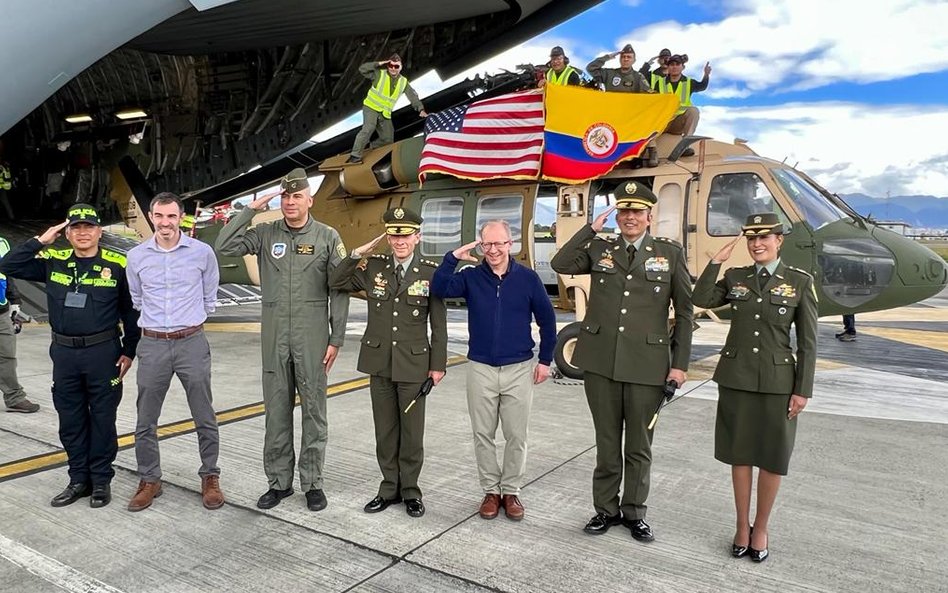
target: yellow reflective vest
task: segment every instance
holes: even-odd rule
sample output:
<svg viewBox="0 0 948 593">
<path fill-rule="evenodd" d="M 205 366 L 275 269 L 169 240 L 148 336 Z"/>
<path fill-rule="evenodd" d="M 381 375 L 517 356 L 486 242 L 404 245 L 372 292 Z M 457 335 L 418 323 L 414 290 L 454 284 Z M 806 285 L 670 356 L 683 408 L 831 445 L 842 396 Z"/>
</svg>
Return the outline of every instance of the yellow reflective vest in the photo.
<svg viewBox="0 0 948 593">
<path fill-rule="evenodd" d="M 364 101 L 363 105 L 380 113 L 387 119 L 391 119 L 392 111 L 397 100 L 408 85 L 408 80 L 403 76 L 399 76 L 395 84 L 392 86 L 392 79 L 386 70 L 380 70 L 376 81 L 370 88 Z"/>
<path fill-rule="evenodd" d="M 568 81 L 573 72 L 577 72 L 577 70 L 571 66 L 566 66 L 562 72 L 558 74 L 551 68 L 548 69 L 546 73 L 546 79 L 549 84 L 564 85 L 562 86 L 568 85 Z"/>
<path fill-rule="evenodd" d="M 12 174 L 10 170 L 6 165 L 0 164 L 0 190 L 6 190 L 8 191 L 12 189 Z"/>
<path fill-rule="evenodd" d="M 658 91 L 663 94 L 677 94 L 680 102 L 676 115 L 679 115 L 685 112 L 686 108 L 692 106 L 691 97 L 691 79 L 683 75 L 678 83 L 677 89 L 674 89 L 667 78 L 661 78 L 658 82 Z"/>
</svg>

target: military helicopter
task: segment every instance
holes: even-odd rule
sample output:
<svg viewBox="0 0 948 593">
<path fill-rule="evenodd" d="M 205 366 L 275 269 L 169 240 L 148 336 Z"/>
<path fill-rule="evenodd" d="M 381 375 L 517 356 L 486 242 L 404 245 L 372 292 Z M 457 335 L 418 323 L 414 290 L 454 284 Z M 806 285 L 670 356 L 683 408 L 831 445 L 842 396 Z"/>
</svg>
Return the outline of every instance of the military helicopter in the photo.
<svg viewBox="0 0 948 593">
<path fill-rule="evenodd" d="M 416 135 L 366 152 L 360 165 L 346 164 L 347 153 L 325 159 L 316 170 L 324 176 L 314 194 L 313 217 L 336 228 L 349 248 L 362 244 L 382 233 L 381 213 L 390 208 L 405 205 L 419 212 L 424 219 L 419 249 L 424 257 L 435 259 L 477 238 L 478 229 L 487 220 L 504 219 L 510 223 L 514 242 L 510 253 L 521 263 L 537 269 L 556 296 L 560 307 L 574 310 L 579 321 L 585 314 L 590 277 L 555 275 L 549 268 L 551 252 L 612 203 L 614 187 L 634 179 L 649 185 L 658 198 L 650 230 L 653 235 L 672 239 L 684 245 L 689 273 L 695 278 L 719 249 L 738 235 L 748 214 L 773 211 L 787 228 L 781 256 L 786 264 L 809 271 L 816 278 L 820 316 L 867 312 L 912 304 L 941 292 L 948 281 L 948 270 L 940 256 L 915 241 L 878 226 L 862 216 L 795 167 L 756 154 L 744 141 L 724 142 L 705 137 L 661 134 L 657 138 L 658 166 L 649 167 L 639 158 L 623 162 L 607 174 L 575 186 L 540 180 L 510 180 L 473 181 L 442 175 L 430 175 L 421 186 L 417 178 L 424 138 Z M 220 258 L 223 282 L 260 284 L 254 257 Z M 574 323 L 561 330 L 556 352 L 558 367 L 568 376 L 582 374 L 568 363 L 579 325 Z M 218 224 L 198 229 L 197 237 L 212 244 L 222 227 Z M 255 224 L 279 218 L 282 213 L 277 209 L 257 214 Z M 732 265 L 747 265 L 753 262 L 744 250 L 736 250 Z M 141 217 L 134 199 L 128 205 Z M 716 320 L 720 313 L 707 310 L 706 314 Z M 608 226 L 602 232 L 617 232 Z"/>
</svg>

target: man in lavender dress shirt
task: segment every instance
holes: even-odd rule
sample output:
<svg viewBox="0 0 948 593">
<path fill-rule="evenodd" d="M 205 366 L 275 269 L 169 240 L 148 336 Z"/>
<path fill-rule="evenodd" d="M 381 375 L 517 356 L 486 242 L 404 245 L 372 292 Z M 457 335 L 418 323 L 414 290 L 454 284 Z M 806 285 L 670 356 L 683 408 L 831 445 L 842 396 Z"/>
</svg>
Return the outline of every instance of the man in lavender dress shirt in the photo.
<svg viewBox="0 0 948 593">
<path fill-rule="evenodd" d="M 224 504 L 224 498 L 220 489 L 218 461 L 219 437 L 216 416 L 212 405 L 210 348 L 202 327 L 208 315 L 214 311 L 219 280 L 219 272 L 216 257 L 211 247 L 182 233 L 180 227 L 185 208 L 178 196 L 166 192 L 156 195 L 151 202 L 148 215 L 155 229 L 154 236 L 128 252 L 127 275 L 133 306 L 140 311 L 139 325 L 142 329 L 142 338 L 137 351 L 139 361 L 137 379 L 138 389 L 135 451 L 141 480 L 137 492 L 128 504 L 128 511 L 139 511 L 147 508 L 162 491 L 157 425 L 163 403 L 173 375 L 177 375 L 183 386 L 196 428 L 201 459 L 202 501 L 206 509 L 218 509 Z"/>
</svg>

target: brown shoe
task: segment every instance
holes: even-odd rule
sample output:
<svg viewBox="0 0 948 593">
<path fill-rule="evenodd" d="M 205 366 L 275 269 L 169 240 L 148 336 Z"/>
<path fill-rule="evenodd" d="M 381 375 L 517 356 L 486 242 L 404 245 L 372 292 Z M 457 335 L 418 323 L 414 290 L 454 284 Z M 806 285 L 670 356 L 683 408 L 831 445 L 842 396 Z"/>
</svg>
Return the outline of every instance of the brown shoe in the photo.
<svg viewBox="0 0 948 593">
<path fill-rule="evenodd" d="M 202 478 L 202 498 L 203 506 L 207 509 L 212 510 L 220 508 L 225 503 L 224 496 L 219 485 L 219 475 L 207 475 Z"/>
<path fill-rule="evenodd" d="M 498 516 L 501 503 L 501 498 L 499 494 L 487 493 L 485 496 L 480 506 L 479 513 L 481 518 L 489 520 Z"/>
<path fill-rule="evenodd" d="M 36 404 L 27 399 L 23 399 L 15 404 L 7 407 L 5 411 L 9 412 L 28 413 L 36 413 L 40 408 L 39 404 Z"/>
<path fill-rule="evenodd" d="M 524 516 L 524 508 L 517 495 L 503 495 L 502 502 L 507 518 L 516 521 L 522 520 Z"/>
<path fill-rule="evenodd" d="M 130 501 L 127 507 L 129 511 L 135 512 L 143 510 L 147 508 L 151 505 L 154 498 L 159 497 L 162 493 L 162 489 L 161 482 L 148 482 L 141 480 L 136 493 Z"/>
</svg>

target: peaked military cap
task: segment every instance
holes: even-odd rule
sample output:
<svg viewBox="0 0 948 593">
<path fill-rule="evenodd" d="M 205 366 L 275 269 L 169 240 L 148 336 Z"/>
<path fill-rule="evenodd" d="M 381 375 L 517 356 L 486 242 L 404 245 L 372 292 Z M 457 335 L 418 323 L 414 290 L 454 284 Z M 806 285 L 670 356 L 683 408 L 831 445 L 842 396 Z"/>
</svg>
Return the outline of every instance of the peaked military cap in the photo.
<svg viewBox="0 0 948 593">
<path fill-rule="evenodd" d="M 401 63 L 401 58 L 399 54 L 398 53 L 394 53 L 389 57 L 389 62 L 396 62 Z"/>
<path fill-rule="evenodd" d="M 768 212 L 767 213 L 753 214 L 747 217 L 746 223 L 742 228 L 743 234 L 748 237 L 772 234 L 783 234 L 783 226 L 775 212 Z"/>
<path fill-rule="evenodd" d="M 97 212 L 91 205 L 83 203 L 77 203 L 70 207 L 67 213 L 68 226 L 79 223 L 84 223 L 101 226 L 101 221 Z"/>
<path fill-rule="evenodd" d="M 309 181 L 304 169 L 300 168 L 295 168 L 281 179 L 281 189 L 286 192 L 293 193 L 301 191 L 305 189 L 309 190 Z"/>
<path fill-rule="evenodd" d="M 399 236 L 402 235 L 410 235 L 420 231 L 423 220 L 415 211 L 402 207 L 397 207 L 388 210 L 383 215 L 383 219 L 386 234 Z"/>
<path fill-rule="evenodd" d="M 550 57 L 564 56 L 565 58 L 565 53 L 562 47 L 558 46 L 554 46 L 551 50 L 550 55 Z"/>
<path fill-rule="evenodd" d="M 629 181 L 620 185 L 614 190 L 614 195 L 616 199 L 616 208 L 620 210 L 628 209 L 639 210 L 644 210 L 649 209 L 655 205 L 657 199 L 653 192 L 645 185 L 637 181 Z"/>
<path fill-rule="evenodd" d="M 671 56 L 672 55 L 669 49 L 667 48 L 663 48 L 659 53 L 659 57 L 664 57 L 666 58 Z"/>
<path fill-rule="evenodd" d="M 681 64 L 685 64 L 686 60 L 682 55 L 675 54 L 670 56 L 665 61 L 669 63 L 674 62 Z"/>
<path fill-rule="evenodd" d="M 626 44 L 622 49 L 620 53 L 625 54 L 625 53 L 629 53 L 634 54 L 635 52 L 631 44 Z"/>
</svg>

